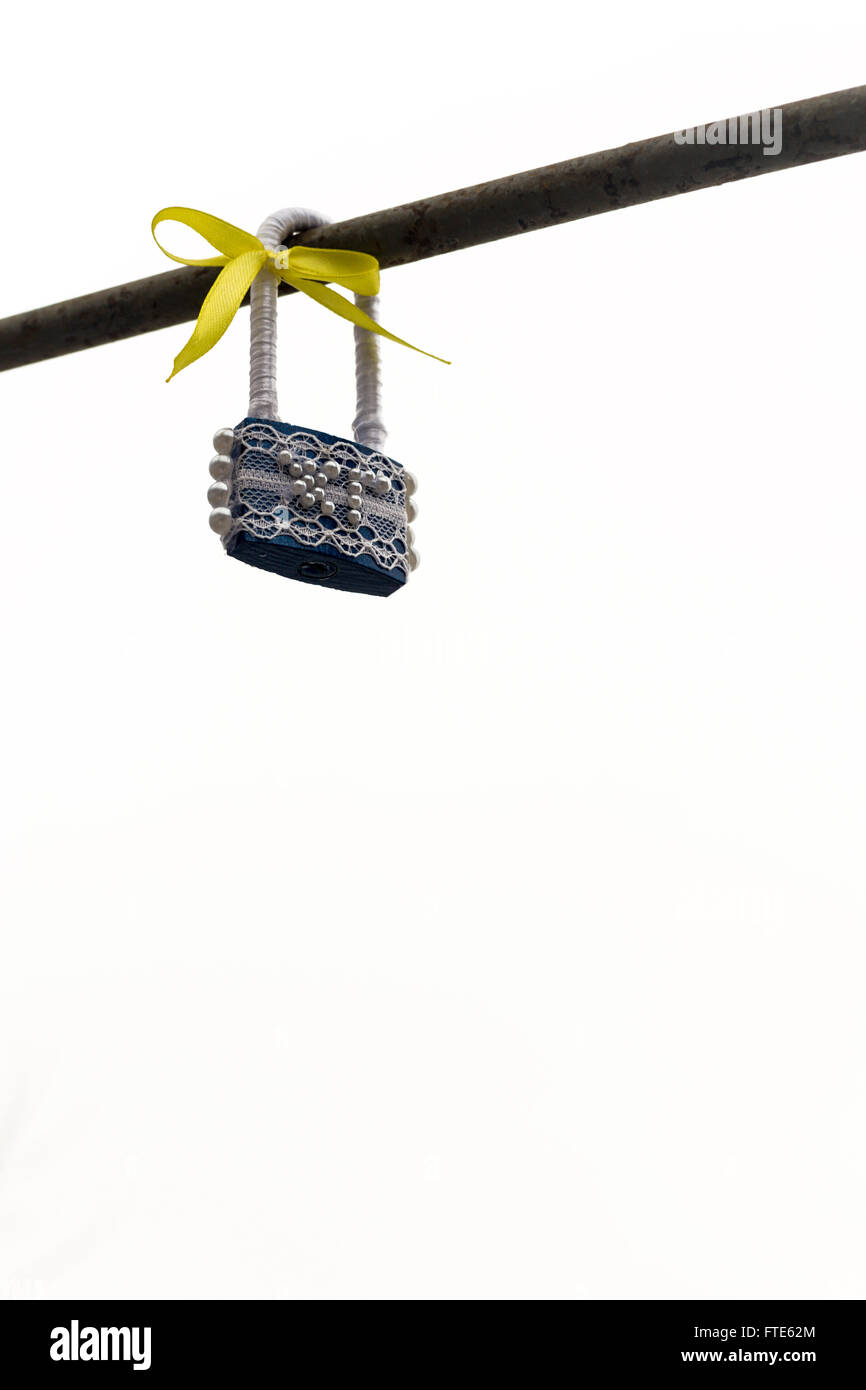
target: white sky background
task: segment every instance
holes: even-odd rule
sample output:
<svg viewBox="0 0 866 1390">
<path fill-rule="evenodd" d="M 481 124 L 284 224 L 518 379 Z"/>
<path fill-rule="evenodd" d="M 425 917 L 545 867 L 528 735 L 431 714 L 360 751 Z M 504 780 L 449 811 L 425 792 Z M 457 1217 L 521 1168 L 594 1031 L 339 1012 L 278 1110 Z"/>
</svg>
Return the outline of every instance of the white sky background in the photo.
<svg viewBox="0 0 866 1390">
<path fill-rule="evenodd" d="M 0 1290 L 15 1296 L 402 1298 L 863 1297 L 863 1183 L 866 495 L 863 461 L 864 157 L 859 155 L 572 224 L 384 274 L 385 325 L 455 363 L 450 368 L 384 345 L 390 450 L 419 475 L 419 573 L 389 602 L 297 585 L 226 560 L 206 521 L 211 433 L 246 414 L 247 311 L 210 355 L 164 385 L 187 325 L 0 376 L 5 463 L 2 564 L 4 920 L 0 945 Z M 155 3 L 124 18 L 111 5 L 30 6 L 4 18 L 2 315 L 171 268 L 150 239 L 151 215 L 167 203 L 200 207 L 252 230 L 271 209 L 296 202 L 342 218 L 684 126 L 860 83 L 866 23 L 857 4 L 772 8 L 664 5 L 331 5 L 317 15 Z M 349 434 L 353 401 L 351 331 L 298 296 L 281 304 L 281 413 L 293 422 Z"/>
</svg>

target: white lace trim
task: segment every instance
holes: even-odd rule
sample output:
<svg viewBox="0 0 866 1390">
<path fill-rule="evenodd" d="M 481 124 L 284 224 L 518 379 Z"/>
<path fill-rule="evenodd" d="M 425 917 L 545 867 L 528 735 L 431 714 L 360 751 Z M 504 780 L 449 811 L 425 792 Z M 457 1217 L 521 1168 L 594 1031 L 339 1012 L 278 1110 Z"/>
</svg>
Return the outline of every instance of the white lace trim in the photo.
<svg viewBox="0 0 866 1390">
<path fill-rule="evenodd" d="M 348 557 L 369 556 L 383 570 L 401 569 L 408 576 L 406 497 L 402 466 L 383 454 L 365 449 L 345 440 L 326 441 L 311 431 L 265 422 L 248 422 L 236 428 L 229 504 L 232 514 L 232 525 L 222 539 L 226 547 L 241 530 L 263 541 L 285 536 L 309 548 L 329 544 Z M 322 498 L 311 507 L 303 508 L 294 488 L 295 480 L 288 467 L 279 462 L 279 454 L 287 449 L 296 463 L 312 465 L 313 472 L 306 475 L 321 489 Z M 324 479 L 326 465 L 339 466 L 339 477 Z M 350 525 L 349 510 L 360 511 L 360 522 L 354 527 Z M 349 485 L 360 482 L 361 492 L 350 498 Z M 383 478 L 388 480 L 388 491 L 381 494 L 378 490 Z M 334 506 L 331 516 L 324 515 L 323 502 Z"/>
</svg>

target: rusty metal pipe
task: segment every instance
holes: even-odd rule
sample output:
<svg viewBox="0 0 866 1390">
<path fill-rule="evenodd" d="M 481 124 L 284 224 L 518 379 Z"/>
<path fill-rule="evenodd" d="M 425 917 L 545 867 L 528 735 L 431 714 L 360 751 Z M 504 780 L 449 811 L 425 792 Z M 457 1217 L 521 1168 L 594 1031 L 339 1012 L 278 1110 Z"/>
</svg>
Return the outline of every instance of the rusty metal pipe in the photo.
<svg viewBox="0 0 866 1390">
<path fill-rule="evenodd" d="M 782 108 L 782 145 L 777 155 L 766 154 L 761 144 L 681 144 L 671 133 L 427 198 L 304 233 L 303 243 L 364 251 L 376 256 L 384 269 L 634 205 L 866 150 L 866 85 L 789 104 Z M 194 320 L 217 271 L 204 268 L 186 268 L 167 272 L 0 320 L 0 371 Z"/>
</svg>

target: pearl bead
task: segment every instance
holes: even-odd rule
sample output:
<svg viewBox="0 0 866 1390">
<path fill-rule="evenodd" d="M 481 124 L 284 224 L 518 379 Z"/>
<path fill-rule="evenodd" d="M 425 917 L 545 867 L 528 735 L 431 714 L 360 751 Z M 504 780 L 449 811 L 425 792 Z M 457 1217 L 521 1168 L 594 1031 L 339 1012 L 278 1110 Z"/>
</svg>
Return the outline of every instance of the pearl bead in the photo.
<svg viewBox="0 0 866 1390">
<path fill-rule="evenodd" d="M 407 525 L 406 530 L 406 544 L 410 547 L 414 544 L 415 538 L 414 528 L 410 525 Z"/>
<path fill-rule="evenodd" d="M 324 490 L 320 487 L 316 487 L 313 491 L 312 495 L 316 503 L 321 504 L 324 499 Z"/>
<path fill-rule="evenodd" d="M 315 499 L 312 493 L 306 491 L 300 499 L 301 506 L 305 509 L 311 509 L 315 504 Z"/>
<path fill-rule="evenodd" d="M 351 483 L 359 483 L 361 479 L 361 469 L 356 466 L 348 469 L 348 478 Z"/>
<path fill-rule="evenodd" d="M 302 478 L 297 478 L 292 480 L 291 489 L 293 494 L 297 496 L 303 496 L 306 492 L 306 480 Z"/>
<path fill-rule="evenodd" d="M 350 498 L 360 498 L 362 492 L 362 488 L 360 482 L 350 482 L 347 490 Z"/>
<path fill-rule="evenodd" d="M 301 477 L 304 471 L 301 462 L 294 458 L 289 465 L 289 472 L 290 476 L 296 479 Z"/>
<path fill-rule="evenodd" d="M 327 475 L 322 471 L 318 471 L 315 475 L 314 480 L 317 486 L 321 488 L 325 487 L 327 485 L 328 481 Z"/>
<path fill-rule="evenodd" d="M 288 449 L 281 449 L 278 454 L 278 462 L 281 467 L 285 468 L 289 468 L 292 462 L 292 455 Z"/>
<path fill-rule="evenodd" d="M 210 475 L 217 480 L 226 481 L 231 477 L 232 463 L 229 456 L 222 454 L 217 454 L 211 460 L 209 466 Z"/>
<path fill-rule="evenodd" d="M 380 495 L 385 495 L 390 491 L 391 483 L 387 475 L 383 473 L 379 473 L 373 484 L 373 488 L 376 493 Z"/>
<path fill-rule="evenodd" d="M 358 527 L 361 521 L 361 514 L 359 510 L 355 509 L 349 509 L 347 513 L 347 524 L 350 529 L 354 529 Z"/>
<path fill-rule="evenodd" d="M 229 496 L 229 489 L 227 484 L 222 481 L 215 481 L 209 486 L 207 494 L 207 498 L 212 508 L 216 508 L 223 507 L 227 504 Z"/>
<path fill-rule="evenodd" d="M 232 524 L 232 516 L 230 510 L 225 507 L 217 507 L 210 513 L 209 522 L 211 529 L 219 535 L 223 536 L 227 534 Z"/>
<path fill-rule="evenodd" d="M 362 474 L 362 482 L 364 486 L 368 488 L 372 486 L 375 480 L 375 473 L 369 469 L 365 469 Z"/>
<path fill-rule="evenodd" d="M 407 496 L 412 496 L 417 490 L 417 479 L 413 473 L 408 470 L 404 470 L 403 475 L 404 484 Z"/>
<path fill-rule="evenodd" d="M 418 508 L 416 503 L 412 497 L 407 498 L 406 507 L 406 513 L 408 521 L 412 522 L 417 518 L 418 512 Z"/>
<path fill-rule="evenodd" d="M 225 428 L 217 431 L 213 437 L 213 446 L 218 454 L 230 454 L 234 443 L 234 431 L 230 428 Z"/>
<path fill-rule="evenodd" d="M 321 506 L 321 511 L 324 516 L 333 516 L 335 509 L 335 505 L 333 501 L 328 499 L 322 501 Z"/>
<path fill-rule="evenodd" d="M 420 557 L 418 551 L 411 547 L 407 552 L 407 559 L 410 571 L 414 571 L 419 567 L 420 561 Z"/>
<path fill-rule="evenodd" d="M 324 471 L 327 477 L 330 481 L 334 481 L 338 479 L 340 475 L 340 465 L 335 461 L 329 460 L 324 463 Z"/>
<path fill-rule="evenodd" d="M 310 476 L 314 475 L 316 471 L 316 465 L 314 460 L 307 458 L 302 461 L 302 468 L 304 473 Z"/>
</svg>

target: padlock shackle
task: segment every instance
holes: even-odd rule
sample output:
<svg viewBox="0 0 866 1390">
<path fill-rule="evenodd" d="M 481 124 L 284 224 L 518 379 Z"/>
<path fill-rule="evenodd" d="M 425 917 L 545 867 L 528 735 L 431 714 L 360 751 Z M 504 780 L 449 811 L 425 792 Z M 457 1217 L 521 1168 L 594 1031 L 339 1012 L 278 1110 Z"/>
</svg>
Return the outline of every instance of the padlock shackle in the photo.
<svg viewBox="0 0 866 1390">
<path fill-rule="evenodd" d="M 278 278 L 269 267 L 264 267 L 256 277 L 250 290 L 250 394 L 248 416 L 279 421 L 276 373 L 277 317 L 277 296 Z M 378 335 L 356 326 L 354 330 L 355 346 L 356 412 L 353 429 L 356 442 L 383 452 L 387 436 L 381 413 L 381 373 Z M 312 210 L 303 208 L 285 208 L 272 213 L 259 227 L 257 235 L 266 248 L 276 250 L 295 234 L 316 227 L 327 225 L 330 219 Z M 355 295 L 355 303 L 378 322 L 378 298 Z"/>
</svg>

